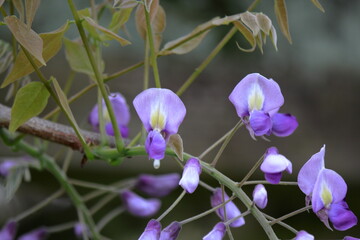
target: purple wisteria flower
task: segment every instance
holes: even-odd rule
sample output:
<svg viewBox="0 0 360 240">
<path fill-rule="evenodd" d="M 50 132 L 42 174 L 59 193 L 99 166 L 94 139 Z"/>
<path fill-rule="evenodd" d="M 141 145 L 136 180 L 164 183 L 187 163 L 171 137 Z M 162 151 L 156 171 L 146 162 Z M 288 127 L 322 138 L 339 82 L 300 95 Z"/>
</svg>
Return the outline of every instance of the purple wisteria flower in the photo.
<svg viewBox="0 0 360 240">
<path fill-rule="evenodd" d="M 222 240 L 225 235 L 226 230 L 226 226 L 222 222 L 218 222 L 213 228 L 207 235 L 203 237 L 203 240 Z"/>
<path fill-rule="evenodd" d="M 135 216 L 142 217 L 149 217 L 153 215 L 160 209 L 161 205 L 161 201 L 158 199 L 145 199 L 132 192 L 128 190 L 124 190 L 120 195 L 124 205 L 129 212 Z"/>
<path fill-rule="evenodd" d="M 127 126 L 130 120 L 130 114 L 128 106 L 124 97 L 119 93 L 112 93 L 109 95 L 109 99 L 112 105 L 113 109 L 122 137 L 127 138 L 129 134 L 129 131 Z M 102 104 L 103 115 L 105 122 L 105 129 L 107 134 L 114 137 L 114 129 L 111 122 L 104 100 L 103 99 Z M 100 122 L 98 113 L 98 105 L 95 105 L 91 111 L 88 120 L 91 125 L 95 131 L 99 131 L 99 126 Z"/>
<path fill-rule="evenodd" d="M 310 234 L 303 230 L 302 230 L 298 232 L 294 240 L 313 240 L 315 239 L 313 235 Z"/>
<path fill-rule="evenodd" d="M 284 99 L 279 86 L 274 80 L 265 78 L 265 77 L 257 73 L 252 73 L 244 77 L 236 86 L 230 95 L 229 99 L 235 107 L 238 115 L 244 122 L 252 137 L 258 136 L 269 135 L 273 132 L 275 136 L 284 137 L 291 135 L 294 132 L 298 125 L 296 118 L 289 114 L 284 114 L 278 113 L 279 108 L 283 105 Z"/>
<path fill-rule="evenodd" d="M 139 236 L 139 240 L 159 240 L 160 237 L 161 225 L 159 222 L 153 219 L 149 221 L 144 231 L 140 237 Z"/>
<path fill-rule="evenodd" d="M 181 230 L 181 224 L 179 222 L 175 221 L 161 231 L 159 240 L 176 240 Z"/>
<path fill-rule="evenodd" d="M 199 160 L 195 158 L 190 158 L 185 164 L 183 172 L 182 177 L 179 183 L 183 189 L 187 191 L 187 193 L 193 193 L 196 189 L 200 181 L 199 176 L 201 173 L 201 166 Z"/>
<path fill-rule="evenodd" d="M 299 189 L 306 194 L 306 204 L 309 204 L 311 198 L 312 208 L 314 212 L 325 225 L 330 229 L 329 220 L 336 230 L 344 231 L 356 225 L 358 220 L 354 213 L 349 208 L 347 204 L 344 200 L 347 192 L 347 186 L 343 178 L 339 174 L 334 171 L 324 167 L 325 146 L 323 146 L 319 153 L 314 154 L 302 168 L 299 173 L 298 178 Z"/>
<path fill-rule="evenodd" d="M 253 201 L 256 205 L 257 206 L 262 209 L 266 207 L 268 201 L 267 192 L 264 186 L 265 185 L 259 184 L 255 186 L 253 193 Z"/>
<path fill-rule="evenodd" d="M 157 168 L 160 166 L 160 160 L 164 158 L 165 155 L 166 143 L 171 135 L 176 133 L 186 114 L 186 109 L 180 98 L 173 92 L 171 90 L 158 88 L 151 88 L 144 91 L 135 97 L 133 104 L 137 113 L 143 124 L 148 134 L 145 144 L 145 147 L 150 159 L 154 159 L 154 167 Z"/>
<path fill-rule="evenodd" d="M 17 227 L 17 223 L 14 221 L 10 221 L 4 225 L 0 232 L 0 239 L 3 240 L 13 240 L 15 238 Z"/>
<path fill-rule="evenodd" d="M 42 240 L 46 239 L 46 238 L 48 234 L 46 228 L 42 227 L 37 229 L 36 229 L 19 237 L 18 240 Z"/>
<path fill-rule="evenodd" d="M 276 147 L 271 147 L 269 148 L 268 148 L 265 155 L 264 160 L 260 167 L 261 171 L 265 172 L 265 178 L 269 183 L 276 184 L 280 182 L 282 175 L 282 171 L 286 171 L 291 174 L 292 172 L 292 163 L 284 156 L 278 153 L 278 151 Z"/>
<path fill-rule="evenodd" d="M 178 187 L 178 184 L 180 179 L 180 175 L 177 173 L 170 173 L 172 174 L 167 174 L 155 176 L 156 175 L 143 174 L 138 177 L 135 187 L 150 196 L 155 197 L 162 197 L 167 195 L 173 190 Z"/>
<path fill-rule="evenodd" d="M 211 207 L 215 207 L 221 204 L 229 199 L 228 195 L 224 192 L 224 202 L 223 200 L 223 196 L 222 191 L 220 188 L 216 188 L 212 196 L 211 197 Z M 241 213 L 240 211 L 232 201 L 231 201 L 226 204 L 225 203 L 226 215 L 227 219 L 226 220 L 230 220 L 239 216 Z M 245 221 L 243 217 L 242 217 L 233 221 L 230 225 L 232 227 L 239 227 L 245 224 Z M 225 216 L 224 211 L 224 207 L 221 207 L 216 210 L 217 215 L 224 221 Z"/>
<path fill-rule="evenodd" d="M 345 236 L 343 240 L 360 240 L 360 238 L 357 238 L 349 236 Z"/>
</svg>

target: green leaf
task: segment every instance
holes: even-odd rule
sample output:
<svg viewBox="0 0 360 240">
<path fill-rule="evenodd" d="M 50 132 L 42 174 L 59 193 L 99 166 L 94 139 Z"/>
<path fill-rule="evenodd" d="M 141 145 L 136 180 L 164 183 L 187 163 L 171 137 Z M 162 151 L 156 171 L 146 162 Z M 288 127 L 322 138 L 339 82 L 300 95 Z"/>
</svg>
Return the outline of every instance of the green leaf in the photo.
<svg viewBox="0 0 360 240">
<path fill-rule="evenodd" d="M 86 74 L 92 76 L 94 75 L 93 69 L 89 60 L 85 49 L 81 43 L 79 42 L 72 41 L 68 39 L 64 38 L 65 52 L 66 58 L 69 63 L 70 66 L 74 71 Z"/>
<path fill-rule="evenodd" d="M 179 160 L 183 161 L 183 142 L 181 136 L 178 134 L 173 134 L 172 136 L 171 134 L 168 144 L 170 147 L 176 154 L 179 159 Z"/>
<path fill-rule="evenodd" d="M 36 116 L 41 113 L 46 106 L 48 101 L 49 93 L 46 88 L 44 84 L 40 82 L 33 82 L 28 84 L 22 88 L 17 92 L 11 112 L 11 119 L 9 127 L 9 131 L 12 132 L 16 131 L 16 129 L 24 123 L 31 118 Z"/>
<path fill-rule="evenodd" d="M 45 61 L 47 62 L 58 53 L 62 46 L 62 39 L 64 34 L 67 30 L 69 26 L 69 22 L 67 22 L 58 29 L 54 31 L 46 33 L 41 33 L 40 36 L 43 42 L 44 47 L 43 52 L 43 56 Z M 16 58 L 14 65 L 12 69 L 5 79 L 0 88 L 3 88 L 21 78 L 35 71 L 30 63 L 22 50 L 21 49 Z M 35 63 L 39 68 L 44 65 L 35 59 Z"/>
<path fill-rule="evenodd" d="M 123 8 L 118 11 L 115 12 L 112 16 L 112 18 L 108 28 L 113 32 L 118 32 L 124 24 L 128 21 L 130 16 L 133 9 L 133 8 Z"/>
<path fill-rule="evenodd" d="M 42 55 L 43 51 L 43 41 L 40 36 L 25 24 L 19 20 L 16 16 L 9 16 L 4 18 L 6 24 L 13 35 L 18 42 L 36 59 L 43 65 L 47 65 Z"/>
<path fill-rule="evenodd" d="M 94 20 L 89 17 L 84 17 L 84 20 L 91 26 L 105 34 L 108 38 L 113 39 L 117 41 L 123 46 L 130 44 L 131 43 L 127 40 L 119 36 L 113 32 L 106 28 L 97 24 Z"/>
<path fill-rule="evenodd" d="M 11 46 L 7 42 L 0 40 L 0 74 L 6 71 L 12 62 L 13 59 L 11 50 Z"/>
<path fill-rule="evenodd" d="M 291 45 L 292 42 L 291 36 L 289 30 L 287 12 L 285 0 L 275 0 L 275 6 L 274 8 L 277 21 L 280 27 L 280 29 L 284 35 L 288 40 Z"/>
<path fill-rule="evenodd" d="M 114 0 L 114 2 L 113 7 L 116 8 L 126 9 L 135 7 L 137 6 L 139 2 L 135 0 Z"/>
<path fill-rule="evenodd" d="M 10 171 L 10 172 L 6 179 L 5 188 L 5 199 L 7 202 L 11 200 L 15 194 L 21 183 L 25 172 L 25 168 L 23 167 L 19 167 L 21 168 L 16 168 Z"/>
<path fill-rule="evenodd" d="M 311 0 L 312 2 L 320 11 L 325 12 L 324 8 L 322 6 L 318 0 Z"/>
<path fill-rule="evenodd" d="M 33 20 L 35 16 L 37 10 L 40 4 L 40 1 L 42 0 L 27 0 L 26 2 L 25 0 L 26 17 L 26 22 L 27 26 L 31 27 Z"/>
</svg>

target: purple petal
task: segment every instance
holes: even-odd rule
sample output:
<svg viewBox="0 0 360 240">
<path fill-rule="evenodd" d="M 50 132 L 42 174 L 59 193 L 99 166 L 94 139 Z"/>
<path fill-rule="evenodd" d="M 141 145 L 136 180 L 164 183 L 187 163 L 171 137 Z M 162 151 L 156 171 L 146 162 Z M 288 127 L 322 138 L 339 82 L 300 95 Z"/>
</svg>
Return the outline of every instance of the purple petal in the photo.
<svg viewBox="0 0 360 240">
<path fill-rule="evenodd" d="M 315 184 L 312 196 L 312 208 L 315 213 L 325 207 L 328 208 L 330 204 L 337 203 L 341 201 L 345 198 L 347 190 L 347 186 L 343 178 L 338 174 L 334 171 L 329 169 L 322 169 Z"/>
<path fill-rule="evenodd" d="M 226 226 L 222 222 L 218 222 L 213 228 L 207 235 L 203 237 L 203 240 L 222 240 L 225 235 L 226 230 Z"/>
<path fill-rule="evenodd" d="M 184 168 L 183 172 L 182 177 L 179 183 L 183 189 L 187 191 L 187 193 L 193 193 L 196 189 L 199 183 L 199 176 L 201 173 L 201 166 L 199 160 L 195 158 L 190 158 L 185 165 Z"/>
<path fill-rule="evenodd" d="M 240 211 L 232 201 L 231 201 L 226 204 L 225 203 L 226 214 L 227 220 L 230 220 L 241 215 Z M 215 207 L 223 203 L 222 198 L 222 191 L 220 188 L 216 188 L 212 196 L 211 197 L 211 207 Z M 245 224 L 245 221 L 243 217 L 241 217 L 230 224 L 231 227 L 239 227 Z M 220 207 L 220 208 L 216 210 L 217 215 L 223 220 L 224 220 L 224 207 Z M 228 195 L 224 192 L 224 202 L 228 200 L 229 199 Z"/>
<path fill-rule="evenodd" d="M 157 176 L 153 175 L 143 174 L 139 176 L 136 184 L 136 188 L 153 197 L 162 197 L 167 195 L 178 186 L 180 178 L 180 175 L 177 173 L 173 173 L 171 174 L 166 174 Z"/>
<path fill-rule="evenodd" d="M 271 118 L 270 118 L 269 114 L 262 111 L 258 111 L 254 110 L 250 115 L 249 122 L 250 120 L 250 125 L 253 131 L 255 136 L 270 135 L 272 126 Z"/>
<path fill-rule="evenodd" d="M 19 163 L 19 161 L 13 160 L 6 160 L 0 163 L 0 176 L 6 177 L 8 175 L 12 168 L 16 167 Z"/>
<path fill-rule="evenodd" d="M 332 204 L 330 210 L 329 208 L 328 214 L 329 218 L 333 225 L 336 230 L 343 231 L 347 230 L 356 225 L 357 225 L 358 220 L 354 213 L 350 210 L 349 210 L 348 206 L 345 201 L 340 201 L 342 202 Z"/>
<path fill-rule="evenodd" d="M 302 230 L 298 232 L 294 240 L 313 240 L 315 239 L 313 235 L 310 234 L 303 230 Z"/>
<path fill-rule="evenodd" d="M 277 136 L 281 137 L 285 137 L 290 135 L 295 131 L 298 126 L 298 123 L 295 116 L 293 116 L 290 114 L 277 113 L 272 116 L 272 133 Z"/>
<path fill-rule="evenodd" d="M 3 240 L 13 240 L 15 238 L 17 227 L 17 223 L 14 221 L 10 221 L 1 229 L 0 234 L 0 239 Z"/>
<path fill-rule="evenodd" d="M 160 209 L 161 203 L 159 199 L 145 199 L 130 191 L 126 190 L 120 194 L 122 199 L 123 203 L 129 212 L 135 216 L 144 217 L 148 217 L 153 215 Z"/>
<path fill-rule="evenodd" d="M 42 227 L 25 234 L 19 237 L 18 240 L 41 240 L 46 239 L 47 235 L 48 235 L 46 229 Z"/>
<path fill-rule="evenodd" d="M 232 102 L 236 109 L 238 116 L 242 118 L 245 116 L 248 116 L 253 109 L 249 109 L 249 99 L 254 90 L 259 91 L 261 96 L 263 97 L 263 101 L 261 109 L 254 109 L 257 110 L 261 110 L 271 115 L 277 112 L 279 108 L 283 105 L 284 101 L 279 85 L 272 79 L 268 79 L 257 73 L 252 73 L 243 78 L 236 86 L 230 95 L 228 99 Z"/>
<path fill-rule="evenodd" d="M 265 173 L 269 173 L 271 174 L 278 173 L 282 172 L 286 170 L 290 173 L 292 172 L 292 165 L 290 161 L 284 156 L 280 154 L 275 154 L 269 153 L 275 151 L 274 148 L 269 148 L 262 164 L 261 163 L 260 169 Z"/>
<path fill-rule="evenodd" d="M 85 224 L 79 222 L 77 223 L 76 223 L 74 227 L 74 231 L 75 235 L 79 238 L 82 238 L 85 233 L 86 236 L 90 236 L 90 232 L 88 228 Z"/>
<path fill-rule="evenodd" d="M 127 126 L 123 125 L 118 125 L 121 135 L 123 138 L 127 138 L 129 135 L 129 130 Z M 112 136 L 116 135 L 114 134 L 114 130 L 111 122 L 109 122 L 105 124 L 105 130 L 107 134 L 107 135 Z"/>
<path fill-rule="evenodd" d="M 260 208 L 262 209 L 266 207 L 268 200 L 267 196 L 267 192 L 264 186 L 265 185 L 259 184 L 255 186 L 253 193 L 253 200 L 256 205 Z"/>
<path fill-rule="evenodd" d="M 157 221 L 153 219 L 149 221 L 144 231 L 140 237 L 139 236 L 139 240 L 159 240 L 161 228 L 161 224 Z"/>
<path fill-rule="evenodd" d="M 159 160 L 163 159 L 165 155 L 166 146 L 166 142 L 162 135 L 157 131 L 155 130 L 151 131 L 150 131 L 148 135 L 145 143 L 145 147 L 146 151 L 148 154 L 150 159 L 154 159 Z"/>
<path fill-rule="evenodd" d="M 266 173 L 264 174 L 265 178 L 266 181 L 272 184 L 277 184 L 281 181 L 282 175 L 281 171 L 280 173 L 273 173 L 275 174 Z"/>
<path fill-rule="evenodd" d="M 88 120 L 89 124 L 92 126 L 94 131 L 99 131 L 99 121 L 98 108 L 97 103 L 92 109 L 89 115 Z"/>
<path fill-rule="evenodd" d="M 181 230 L 181 226 L 179 222 L 175 221 L 161 231 L 159 240 L 175 240 L 178 236 Z"/>
<path fill-rule="evenodd" d="M 151 88 L 144 91 L 135 97 L 133 104 L 137 113 L 139 116 L 145 128 L 148 132 L 154 129 L 157 126 L 151 126 L 151 115 L 157 113 L 162 114 L 164 118 L 165 124 L 161 130 L 165 130 L 169 135 L 177 133 L 178 129 L 184 118 L 186 114 L 186 109 L 183 103 L 179 97 L 173 92 L 171 90 L 158 88 Z"/>
<path fill-rule="evenodd" d="M 345 236 L 343 240 L 360 240 L 360 238 L 357 238 L 349 236 Z"/>
<path fill-rule="evenodd" d="M 324 161 L 325 149 L 325 145 L 324 145 L 319 152 L 313 155 L 303 166 L 300 170 L 298 176 L 298 185 L 302 192 L 308 196 L 312 194 L 316 180 L 321 170 L 324 169 Z"/>
</svg>

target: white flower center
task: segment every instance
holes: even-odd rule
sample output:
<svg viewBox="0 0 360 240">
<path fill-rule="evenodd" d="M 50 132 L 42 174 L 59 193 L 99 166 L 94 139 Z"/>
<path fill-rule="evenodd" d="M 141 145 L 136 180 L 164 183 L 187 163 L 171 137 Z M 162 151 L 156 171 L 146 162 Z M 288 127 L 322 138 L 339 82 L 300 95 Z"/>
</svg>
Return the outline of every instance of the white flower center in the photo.
<svg viewBox="0 0 360 240">
<path fill-rule="evenodd" d="M 150 120 L 150 124 L 153 129 L 158 131 L 160 132 L 165 128 L 166 120 L 166 116 L 163 111 L 160 103 L 158 104 L 152 108 L 151 113 Z"/>
<path fill-rule="evenodd" d="M 263 93 L 258 83 L 254 83 L 252 86 L 252 87 L 248 96 L 248 104 L 249 112 L 251 112 L 254 110 L 261 110 L 263 107 L 264 100 L 265 98 Z"/>
</svg>

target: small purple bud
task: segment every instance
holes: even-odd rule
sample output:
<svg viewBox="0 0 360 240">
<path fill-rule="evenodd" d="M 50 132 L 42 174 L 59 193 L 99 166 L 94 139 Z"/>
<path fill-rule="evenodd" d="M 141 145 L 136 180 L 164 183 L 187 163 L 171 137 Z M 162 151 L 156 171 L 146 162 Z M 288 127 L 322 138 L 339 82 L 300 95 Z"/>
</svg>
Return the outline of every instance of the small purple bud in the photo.
<svg viewBox="0 0 360 240">
<path fill-rule="evenodd" d="M 144 217 L 148 217 L 153 215 L 159 210 L 161 205 L 161 201 L 158 199 L 145 199 L 130 191 L 126 190 L 120 194 L 122 199 L 123 203 L 129 212 L 135 216 Z"/>
<path fill-rule="evenodd" d="M 183 172 L 182 177 L 179 183 L 183 189 L 187 191 L 187 193 L 193 193 L 196 189 L 199 183 L 199 176 L 201 173 L 201 166 L 199 160 L 195 158 L 190 158 L 185 165 L 184 168 Z"/>
<path fill-rule="evenodd" d="M 162 197 L 167 195 L 173 190 L 177 187 L 180 179 L 180 177 L 178 173 L 173 173 L 171 174 L 167 174 L 155 176 L 156 175 L 143 174 L 139 176 L 135 187 L 150 196 L 155 197 Z"/>
<path fill-rule="evenodd" d="M 17 227 L 17 223 L 14 221 L 10 221 L 1 229 L 0 234 L 0 239 L 3 240 L 13 240 L 15 238 Z"/>
<path fill-rule="evenodd" d="M 153 219 L 149 221 L 144 231 L 141 236 L 140 236 L 138 240 L 159 240 L 160 237 L 161 225 L 159 222 Z"/>
<path fill-rule="evenodd" d="M 181 224 L 179 222 L 175 221 L 168 226 L 162 230 L 160 236 L 159 240 L 173 240 L 177 239 L 178 236 L 181 230 Z"/>
<path fill-rule="evenodd" d="M 291 174 L 292 172 L 292 163 L 284 156 L 280 154 L 278 154 L 278 149 L 274 147 L 270 147 L 267 151 L 263 162 L 260 167 L 261 171 L 265 172 L 265 178 L 269 183 L 276 184 L 280 182 L 282 174 L 282 172 L 286 170 L 287 172 Z"/>
<path fill-rule="evenodd" d="M 224 202 L 222 199 L 222 191 L 220 188 L 216 188 L 212 196 L 211 197 L 211 207 L 215 207 L 221 204 L 229 199 L 228 195 L 224 192 Z M 225 203 L 226 214 L 227 220 L 230 220 L 241 215 L 240 211 L 232 201 L 231 201 L 226 204 Z M 229 225 L 232 227 L 239 227 L 245 224 L 245 221 L 243 217 L 237 219 Z M 216 210 L 217 215 L 218 215 L 223 221 L 225 216 L 224 211 L 224 207 L 221 207 Z"/>
<path fill-rule="evenodd" d="M 17 164 L 18 166 L 18 161 L 12 160 L 6 160 L 0 163 L 0 176 L 6 177 L 8 175 L 12 168 L 16 167 Z"/>
<path fill-rule="evenodd" d="M 255 186 L 253 193 L 253 200 L 256 205 L 260 208 L 262 209 L 266 207 L 268 200 L 267 196 L 267 192 L 264 186 L 265 185 L 259 184 Z"/>
<path fill-rule="evenodd" d="M 302 230 L 298 232 L 294 240 L 313 240 L 315 239 L 313 235 L 310 234 L 303 230 Z"/>
<path fill-rule="evenodd" d="M 279 137 L 285 137 L 290 135 L 295 131 L 298 126 L 298 121 L 297 123 L 296 117 L 290 114 L 278 113 L 277 113 L 273 115 L 272 120 L 272 133 L 275 135 Z"/>
<path fill-rule="evenodd" d="M 18 240 L 42 240 L 46 239 L 46 238 L 48 234 L 45 228 L 43 227 L 36 229 L 19 237 Z"/>
<path fill-rule="evenodd" d="M 222 240 L 225 235 L 226 230 L 226 226 L 222 222 L 218 222 L 214 227 L 207 235 L 203 237 L 203 240 Z"/>
<path fill-rule="evenodd" d="M 75 235 L 79 238 L 82 238 L 84 234 L 88 236 L 90 236 L 90 232 L 88 228 L 85 224 L 79 222 L 77 223 L 76 223 L 74 227 L 74 231 Z"/>
</svg>

